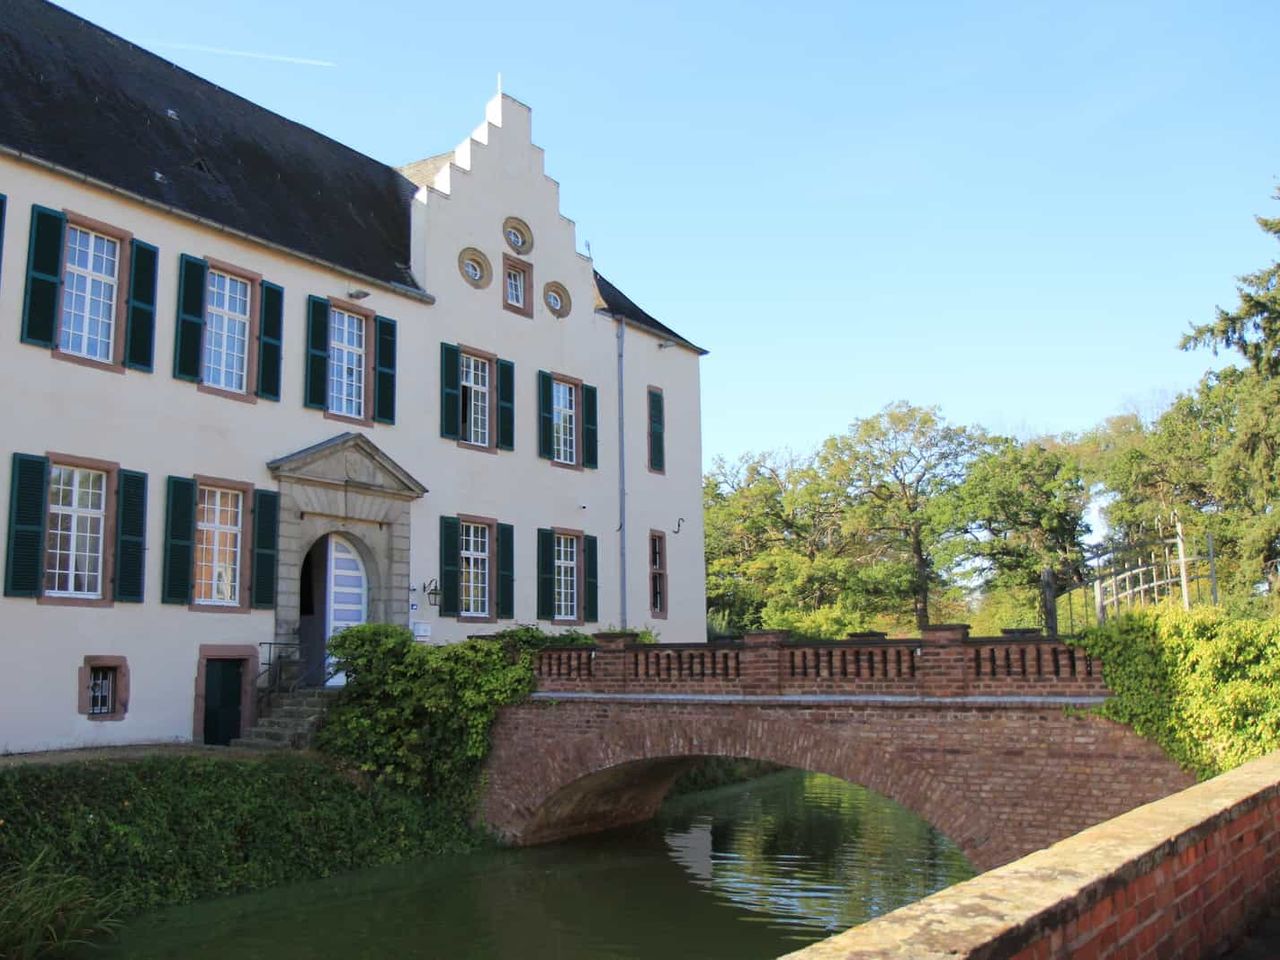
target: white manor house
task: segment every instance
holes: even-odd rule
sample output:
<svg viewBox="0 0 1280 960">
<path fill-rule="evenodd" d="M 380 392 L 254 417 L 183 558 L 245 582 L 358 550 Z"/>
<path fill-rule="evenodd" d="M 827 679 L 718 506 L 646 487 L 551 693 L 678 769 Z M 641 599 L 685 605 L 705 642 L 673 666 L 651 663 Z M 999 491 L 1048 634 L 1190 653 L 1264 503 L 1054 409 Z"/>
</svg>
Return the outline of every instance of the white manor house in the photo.
<svg viewBox="0 0 1280 960">
<path fill-rule="evenodd" d="M 0 496 L 5 507 L 0 632 L 13 667 L 0 676 L 0 753 L 156 741 L 228 742 L 254 721 L 255 687 L 272 656 L 298 657 L 315 683 L 324 682 L 326 638 L 346 625 L 369 621 L 409 625 L 423 642 L 447 643 L 529 622 L 550 630 L 651 629 L 667 642 L 705 636 L 698 348 L 652 317 L 605 280 L 581 252 L 532 134 L 529 108 L 502 94 L 488 103 L 482 124 L 454 150 L 394 169 L 224 90 L 43 0 L 6 0 L 0 7 L 0 386 Z"/>
</svg>

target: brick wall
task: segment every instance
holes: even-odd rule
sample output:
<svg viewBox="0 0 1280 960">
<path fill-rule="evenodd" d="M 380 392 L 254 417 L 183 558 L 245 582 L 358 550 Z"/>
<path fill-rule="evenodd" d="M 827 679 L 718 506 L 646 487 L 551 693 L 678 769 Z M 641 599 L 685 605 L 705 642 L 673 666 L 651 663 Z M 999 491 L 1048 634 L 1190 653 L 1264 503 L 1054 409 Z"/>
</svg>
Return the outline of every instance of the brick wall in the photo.
<svg viewBox="0 0 1280 960">
<path fill-rule="evenodd" d="M 1275 905 L 1280 894 L 1280 752 L 1093 827 L 1041 851 L 788 956 L 787 960 L 962 960 L 1193 960 L 1221 956 L 1260 913 Z"/>
<path fill-rule="evenodd" d="M 1005 863 L 1139 804 L 1179 790 L 1193 782 L 1159 748 L 1124 727 L 1091 715 L 1068 715 L 1060 705 L 1025 702 L 980 704 L 942 699 L 911 701 L 787 701 L 776 696 L 757 701 L 617 701 L 604 697 L 587 700 L 539 700 L 502 710 L 494 730 L 481 813 L 489 825 L 513 843 L 538 843 L 649 818 L 689 758 L 707 756 L 747 757 L 837 776 L 872 788 L 920 814 L 957 843 L 979 870 Z M 776 683 L 778 658 L 790 648 L 776 647 L 756 679 L 742 668 L 743 685 Z"/>
<path fill-rule="evenodd" d="M 645 645 L 626 643 L 624 635 L 600 634 L 594 647 L 549 649 L 538 655 L 535 665 L 539 690 L 548 692 L 651 693 L 770 695 L 881 694 L 946 697 L 1028 695 L 1105 696 L 1101 663 L 1056 639 L 1018 633 L 995 638 L 970 638 L 964 624 L 926 628 L 921 639 L 890 639 L 877 634 L 835 643 L 792 642 L 786 633 L 755 633 L 737 642 Z"/>
</svg>

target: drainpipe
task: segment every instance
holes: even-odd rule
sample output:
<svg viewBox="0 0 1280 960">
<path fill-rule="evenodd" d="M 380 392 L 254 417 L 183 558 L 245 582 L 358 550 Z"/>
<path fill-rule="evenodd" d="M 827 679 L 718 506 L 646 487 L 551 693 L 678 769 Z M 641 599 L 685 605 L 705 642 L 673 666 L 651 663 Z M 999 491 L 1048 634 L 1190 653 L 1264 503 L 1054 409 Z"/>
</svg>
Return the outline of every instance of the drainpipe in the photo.
<svg viewBox="0 0 1280 960">
<path fill-rule="evenodd" d="M 620 583 L 620 629 L 626 630 L 628 626 L 626 490 L 625 393 L 624 349 L 626 320 L 620 316 L 615 316 L 617 323 L 616 344 L 617 368 L 618 452 L 618 502 L 619 522 L 617 530 L 619 534 Z"/>
</svg>

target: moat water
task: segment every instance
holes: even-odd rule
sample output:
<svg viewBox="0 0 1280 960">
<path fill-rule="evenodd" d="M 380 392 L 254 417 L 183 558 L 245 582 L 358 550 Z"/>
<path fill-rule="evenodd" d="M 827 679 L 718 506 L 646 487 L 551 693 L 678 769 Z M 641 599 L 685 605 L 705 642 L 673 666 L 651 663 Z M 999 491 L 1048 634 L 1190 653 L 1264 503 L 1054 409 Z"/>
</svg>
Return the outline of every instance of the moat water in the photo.
<svg viewBox="0 0 1280 960">
<path fill-rule="evenodd" d="M 639 827 L 541 848 L 489 851 L 373 870 L 163 911 L 136 920 L 102 956 L 147 960 L 155 958 L 263 960 L 418 958 L 440 960 L 738 960 L 773 958 L 897 908 L 973 875 L 973 869 L 954 845 L 913 813 L 877 794 L 826 776 L 789 770 L 753 782 L 669 801 L 657 820 Z"/>
</svg>

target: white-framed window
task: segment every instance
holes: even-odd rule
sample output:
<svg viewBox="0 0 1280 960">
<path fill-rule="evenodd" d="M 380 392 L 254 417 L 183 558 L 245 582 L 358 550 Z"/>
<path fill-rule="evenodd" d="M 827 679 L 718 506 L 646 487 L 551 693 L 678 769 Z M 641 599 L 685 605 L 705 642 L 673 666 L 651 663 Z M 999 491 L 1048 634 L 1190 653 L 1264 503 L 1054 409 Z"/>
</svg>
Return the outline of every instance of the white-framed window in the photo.
<svg viewBox="0 0 1280 960">
<path fill-rule="evenodd" d="M 328 412 L 363 420 L 365 411 L 365 318 L 334 307 L 331 311 L 330 323 Z"/>
<path fill-rule="evenodd" d="M 506 271 L 506 300 L 509 305 L 520 308 L 525 308 L 525 298 L 526 272 L 518 268 L 508 267 Z"/>
<path fill-rule="evenodd" d="M 576 620 L 578 612 L 578 540 L 576 536 L 556 533 L 554 537 L 554 566 L 553 570 L 554 598 L 553 617 L 558 620 Z"/>
<path fill-rule="evenodd" d="M 236 490 L 202 486 L 198 488 L 196 523 L 194 603 L 237 607 L 241 601 L 241 586 L 243 493 Z"/>
<path fill-rule="evenodd" d="M 488 525 L 463 521 L 460 525 L 460 615 L 465 616 L 477 616 L 484 617 L 489 615 L 490 553 L 490 529 Z"/>
<path fill-rule="evenodd" d="M 107 475 L 101 471 L 52 464 L 50 468 L 49 501 L 44 591 L 46 595 L 94 599 L 103 597 L 102 578 L 105 522 L 107 506 Z"/>
<path fill-rule="evenodd" d="M 554 461 L 567 464 L 575 464 L 577 460 L 577 387 L 573 384 L 557 380 L 552 382 L 552 455 Z"/>
<path fill-rule="evenodd" d="M 65 230 L 62 303 L 59 333 L 59 351 L 105 362 L 112 362 L 117 298 L 118 293 L 120 242 L 116 239 L 70 223 Z"/>
<path fill-rule="evenodd" d="M 118 668 L 109 666 L 93 666 L 90 670 L 88 716 L 100 716 L 115 713 L 117 708 L 117 688 Z"/>
<path fill-rule="evenodd" d="M 202 381 L 207 385 L 235 392 L 246 392 L 251 302 L 251 288 L 248 281 L 210 268 L 208 275 L 204 332 Z"/>
<path fill-rule="evenodd" d="M 665 617 L 667 613 L 667 567 L 665 534 L 655 531 L 650 533 L 650 612 L 652 616 Z"/>
<path fill-rule="evenodd" d="M 461 388 L 462 410 L 461 439 L 465 442 L 481 446 L 488 446 L 490 442 L 490 361 L 463 353 L 461 357 Z"/>
</svg>

